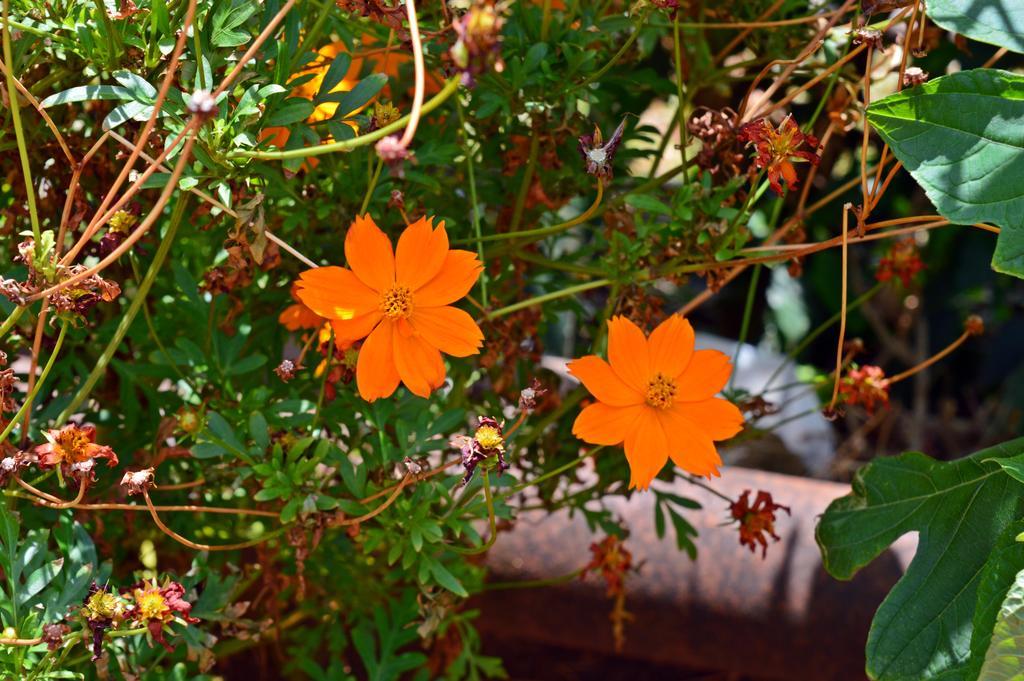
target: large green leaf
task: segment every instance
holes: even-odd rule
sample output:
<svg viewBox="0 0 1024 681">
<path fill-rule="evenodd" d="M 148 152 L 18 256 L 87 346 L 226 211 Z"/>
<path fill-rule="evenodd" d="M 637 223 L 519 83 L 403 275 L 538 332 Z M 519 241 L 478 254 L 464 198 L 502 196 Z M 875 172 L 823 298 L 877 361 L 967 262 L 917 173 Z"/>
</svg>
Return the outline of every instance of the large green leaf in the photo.
<svg viewBox="0 0 1024 681">
<path fill-rule="evenodd" d="M 952 222 L 959 224 L 990 222 L 1002 228 L 991 265 L 998 271 L 1024 278 L 1024 184 L 1019 180 L 1024 173 L 1024 77 L 993 69 L 976 69 L 942 77 L 874 102 L 868 111 L 870 121 L 898 158 L 923 188 L 940 213 Z"/>
<path fill-rule="evenodd" d="M 903 534 L 918 531 L 918 549 L 906 572 L 883 602 L 873 621 L 867 644 L 867 672 L 871 678 L 888 681 L 926 679 L 943 674 L 943 678 L 964 678 L 962 671 L 969 655 L 978 586 L 989 556 L 1021 507 L 1022 486 L 1005 472 L 997 461 L 1024 452 L 1024 439 L 1017 439 L 952 462 L 939 462 L 916 452 L 877 460 L 859 471 L 853 482 L 853 493 L 831 503 L 816 531 L 826 569 L 839 579 L 849 579 Z"/>
<path fill-rule="evenodd" d="M 943 28 L 976 40 L 992 44 L 1018 52 L 1024 52 L 1024 5 L 1018 0 L 928 0 L 925 6 L 928 16 Z"/>
<path fill-rule="evenodd" d="M 1015 538 L 1024 527 L 1024 522 L 1018 521 L 1007 529 L 989 560 L 980 581 L 971 647 L 971 657 L 966 678 L 992 681 L 1024 680 L 1024 545 Z"/>
</svg>

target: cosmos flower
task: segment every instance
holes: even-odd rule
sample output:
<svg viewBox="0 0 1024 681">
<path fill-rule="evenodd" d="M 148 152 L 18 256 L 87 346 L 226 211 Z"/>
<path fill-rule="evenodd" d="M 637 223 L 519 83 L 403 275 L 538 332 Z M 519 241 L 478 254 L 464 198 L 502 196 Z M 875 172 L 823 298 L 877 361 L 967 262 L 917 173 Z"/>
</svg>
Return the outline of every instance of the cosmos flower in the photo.
<svg viewBox="0 0 1024 681">
<path fill-rule="evenodd" d="M 737 134 L 737 139 L 748 144 L 753 144 L 756 151 L 754 162 L 758 169 L 766 170 L 771 189 L 778 195 L 782 196 L 783 190 L 780 179 L 784 179 L 789 189 L 797 189 L 799 182 L 793 163 L 806 161 L 818 166 L 821 157 L 816 153 L 819 146 L 819 140 L 812 135 L 803 133 L 791 117 L 787 116 L 776 130 L 766 118 L 758 119 L 741 126 Z M 799 149 L 805 143 L 811 150 Z"/>
<path fill-rule="evenodd" d="M 468 294 L 483 269 L 474 252 L 450 249 L 443 222 L 435 230 L 431 219 L 423 218 L 406 227 L 398 241 L 397 249 L 367 214 L 354 220 L 345 238 L 345 253 L 349 268 L 330 266 L 304 271 L 297 283 L 297 297 L 315 313 L 330 320 L 339 345 L 365 338 L 357 359 L 356 378 L 359 393 L 367 402 L 392 395 L 400 382 L 418 396 L 427 397 L 445 381 L 445 368 L 441 353 L 463 358 L 478 353 L 484 337 L 470 314 L 450 305 Z"/>
<path fill-rule="evenodd" d="M 579 413 L 572 432 L 586 442 L 602 445 L 623 444 L 631 472 L 630 487 L 647 488 L 669 459 L 687 472 L 708 477 L 717 474 L 722 461 L 713 442 L 731 438 L 743 428 L 743 415 L 731 402 L 714 396 L 726 385 L 732 367 L 727 357 L 717 350 L 694 350 L 695 337 L 690 323 L 679 315 L 671 315 L 646 338 L 641 329 L 625 317 L 614 317 L 609 321 L 608 362 L 592 354 L 569 363 L 569 369 L 598 400 Z"/>
</svg>

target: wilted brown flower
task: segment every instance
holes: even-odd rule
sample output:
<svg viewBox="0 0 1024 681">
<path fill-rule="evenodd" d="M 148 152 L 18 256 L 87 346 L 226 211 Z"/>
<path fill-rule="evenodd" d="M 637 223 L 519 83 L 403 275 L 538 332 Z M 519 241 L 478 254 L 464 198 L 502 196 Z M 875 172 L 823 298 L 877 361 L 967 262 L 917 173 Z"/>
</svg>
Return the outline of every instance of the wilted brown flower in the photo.
<svg viewBox="0 0 1024 681">
<path fill-rule="evenodd" d="M 714 175 L 721 175 L 727 178 L 742 175 L 741 166 L 745 157 L 740 149 L 736 135 L 736 112 L 729 108 L 717 110 L 699 106 L 687 123 L 687 128 L 693 136 L 701 141 L 701 148 L 695 160 L 698 167 Z"/>
<path fill-rule="evenodd" d="M 903 85 L 906 87 L 912 87 L 920 85 L 927 81 L 929 77 L 929 73 L 920 68 L 915 66 L 911 66 L 905 69 L 903 80 Z"/>
<path fill-rule="evenodd" d="M 148 628 L 152 638 L 170 652 L 175 649 L 164 639 L 164 627 L 178 618 L 187 623 L 196 623 L 201 620 L 190 615 L 192 604 L 184 600 L 185 588 L 180 584 L 171 580 L 161 587 L 153 580 L 139 583 L 127 591 L 126 596 L 131 601 L 125 611 L 125 617 L 137 626 L 144 626 Z"/>
<path fill-rule="evenodd" d="M 840 383 L 839 388 L 839 394 L 843 395 L 847 404 L 861 404 L 869 414 L 873 413 L 877 406 L 887 406 L 889 401 L 889 392 L 890 382 L 881 367 L 868 365 L 861 367 L 854 366 Z"/>
<path fill-rule="evenodd" d="M 876 279 L 881 282 L 886 282 L 895 279 L 899 279 L 904 287 L 909 287 L 913 279 L 925 266 L 920 257 L 918 249 L 913 238 L 909 237 L 892 243 L 888 252 L 880 261 L 876 273 Z"/>
<path fill-rule="evenodd" d="M 456 435 L 451 438 L 450 445 L 461 452 L 465 474 L 461 484 L 465 485 L 471 480 L 478 465 L 483 461 L 492 456 L 496 456 L 499 475 L 510 467 L 504 459 L 504 450 L 503 423 L 492 417 L 485 416 L 479 418 L 477 428 L 473 436 Z"/>
<path fill-rule="evenodd" d="M 599 128 L 595 126 L 593 134 L 580 136 L 579 141 L 579 151 L 586 164 L 586 173 L 595 176 L 607 183 L 612 180 L 613 174 L 612 164 L 618 147 L 622 140 L 626 122 L 624 118 L 607 142 L 604 142 L 602 134 Z"/>
<path fill-rule="evenodd" d="M 780 180 L 784 179 L 789 189 L 797 189 L 799 182 L 793 162 L 805 161 L 816 165 L 821 161 L 817 151 L 820 143 L 815 136 L 802 132 L 791 116 L 787 116 L 777 128 L 773 127 L 767 119 L 761 118 L 741 126 L 737 134 L 738 140 L 754 145 L 756 152 L 754 159 L 756 167 L 767 171 L 770 186 L 775 193 L 781 196 L 783 192 Z M 806 143 L 810 150 L 799 148 Z"/>
<path fill-rule="evenodd" d="M 69 424 L 58 430 L 48 430 L 43 433 L 48 442 L 33 448 L 40 468 L 52 468 L 59 465 L 63 476 L 78 480 L 83 484 L 95 481 L 94 467 L 97 459 L 104 459 L 109 467 L 117 466 L 119 459 L 110 446 L 96 444 L 96 427 L 89 425 L 80 427 L 74 424 Z"/>
<path fill-rule="evenodd" d="M 766 557 L 767 545 L 766 534 L 770 536 L 777 542 L 781 539 L 775 532 L 774 525 L 776 518 L 776 511 L 783 510 L 790 515 L 789 507 L 776 504 L 773 500 L 772 495 L 765 491 L 758 491 L 753 504 L 749 503 L 750 490 L 745 490 L 738 499 L 730 504 L 730 511 L 732 518 L 739 522 L 740 544 L 749 547 L 751 552 L 755 552 L 759 544 L 762 551 L 762 558 Z"/>
</svg>

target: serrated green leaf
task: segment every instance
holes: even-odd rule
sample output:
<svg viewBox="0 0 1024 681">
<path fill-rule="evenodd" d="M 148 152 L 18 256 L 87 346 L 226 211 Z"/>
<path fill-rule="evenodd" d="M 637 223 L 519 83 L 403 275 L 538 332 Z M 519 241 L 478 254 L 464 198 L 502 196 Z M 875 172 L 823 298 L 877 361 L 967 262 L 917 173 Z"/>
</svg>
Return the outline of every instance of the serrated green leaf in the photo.
<svg viewBox="0 0 1024 681">
<path fill-rule="evenodd" d="M 839 579 L 849 579 L 906 532 L 919 532 L 917 551 L 906 572 L 881 605 L 874 618 L 867 645 L 867 671 L 870 678 L 888 681 L 924 679 L 960 670 L 968 659 L 974 609 L 982 569 L 999 538 L 1021 509 L 1021 487 L 994 460 L 1018 456 L 1024 451 L 1024 439 L 1017 439 L 952 462 L 938 462 L 917 452 L 877 460 L 860 470 L 853 481 L 853 493 L 831 503 L 815 532 L 827 571 Z"/>
<path fill-rule="evenodd" d="M 1001 227 L 992 264 L 996 271 L 1024 278 L 1024 186 L 1017 179 L 1024 171 L 1024 77 L 993 69 L 976 69 L 942 77 L 875 102 L 868 108 L 869 120 L 898 158 L 924 190 L 942 216 L 957 224 L 992 223 Z"/>
<path fill-rule="evenodd" d="M 1017 0 L 930 0 L 924 5 L 927 14 L 936 24 L 948 30 L 975 40 L 999 46 L 1015 52 L 1024 52 L 1024 5 Z"/>
</svg>

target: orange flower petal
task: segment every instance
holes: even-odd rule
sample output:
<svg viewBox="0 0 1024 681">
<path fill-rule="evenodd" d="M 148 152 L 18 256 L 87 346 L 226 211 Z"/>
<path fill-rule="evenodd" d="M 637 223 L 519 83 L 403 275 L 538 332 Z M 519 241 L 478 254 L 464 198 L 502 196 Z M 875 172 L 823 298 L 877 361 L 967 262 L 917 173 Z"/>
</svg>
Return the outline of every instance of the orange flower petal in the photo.
<svg viewBox="0 0 1024 681">
<path fill-rule="evenodd" d="M 464 297 L 474 286 L 482 271 L 483 267 L 474 253 L 462 250 L 450 250 L 438 274 L 413 293 L 415 305 L 426 307 L 436 307 L 450 304 Z"/>
<path fill-rule="evenodd" d="M 407 286 L 414 292 L 437 275 L 445 263 L 449 248 L 449 243 L 443 220 L 436 229 L 432 229 L 432 220 L 424 217 L 408 226 L 401 235 L 397 244 L 396 259 L 396 279 L 397 283 Z"/>
<path fill-rule="evenodd" d="M 289 306 L 279 314 L 278 320 L 285 328 L 291 331 L 295 331 L 301 329 L 318 329 L 323 322 L 323 318 L 301 303 L 297 303 Z"/>
<path fill-rule="evenodd" d="M 426 341 L 404 319 L 394 324 L 395 330 L 393 335 L 394 349 L 394 364 L 403 383 L 412 393 L 425 398 L 434 390 L 443 384 L 445 377 L 445 368 L 440 352 Z"/>
<path fill-rule="evenodd" d="M 660 324 L 650 335 L 648 342 L 648 348 L 650 355 L 651 371 L 663 373 L 666 377 L 675 377 L 682 373 L 690 362 L 694 349 L 695 335 L 690 322 L 677 314 L 673 314 Z"/>
<path fill-rule="evenodd" d="M 349 347 L 352 343 L 366 337 L 371 334 L 384 315 L 378 310 L 347 320 L 331 320 L 330 324 L 334 332 L 334 340 L 336 345 L 342 349 Z"/>
<path fill-rule="evenodd" d="M 398 386 L 400 379 L 394 360 L 394 325 L 389 321 L 385 321 L 376 327 L 363 344 L 358 355 L 356 373 L 357 387 L 362 398 L 370 402 L 390 396 Z"/>
<path fill-rule="evenodd" d="M 712 440 L 725 440 L 731 438 L 743 429 L 744 418 L 740 410 L 732 403 L 727 400 L 719 398 L 713 398 L 698 402 L 678 402 L 673 406 L 672 410 L 692 423 L 699 426 Z"/>
<path fill-rule="evenodd" d="M 636 429 L 643 407 L 639 405 L 624 407 L 614 407 L 599 402 L 590 405 L 583 409 L 577 417 L 573 426 L 573 434 L 578 438 L 591 444 L 608 445 L 617 445 L 625 441 L 628 436 Z"/>
<path fill-rule="evenodd" d="M 706 400 L 714 396 L 725 387 L 732 370 L 732 366 L 727 356 L 723 353 L 716 350 L 700 350 L 694 352 L 690 362 L 687 367 L 676 379 L 677 386 L 676 401 L 691 402 L 697 402 Z"/>
<path fill-rule="evenodd" d="M 702 424 L 697 424 L 682 416 L 678 409 L 674 408 L 658 412 L 658 416 L 669 438 L 671 446 L 667 452 L 676 465 L 689 473 L 709 478 L 714 475 L 719 475 L 718 468 L 723 463 L 709 433 L 705 431 Z"/>
<path fill-rule="evenodd" d="M 569 372 L 580 380 L 583 384 L 599 401 L 611 406 L 621 407 L 640 404 L 644 401 L 644 395 L 625 383 L 606 361 L 594 355 L 590 355 L 571 361 L 568 365 Z"/>
<path fill-rule="evenodd" d="M 356 218 L 346 234 L 344 249 L 349 267 L 364 284 L 375 291 L 382 292 L 395 284 L 395 260 L 391 243 L 387 235 L 379 229 L 371 217 L 367 214 Z"/>
<path fill-rule="evenodd" d="M 296 294 L 300 301 L 317 314 L 328 319 L 351 319 L 379 308 L 381 296 L 365 285 L 351 270 L 335 266 L 330 266 L 303 271 L 296 283 Z"/>
<path fill-rule="evenodd" d="M 483 334 L 471 316 L 463 310 L 448 306 L 442 307 L 416 308 L 408 321 L 419 335 L 427 342 L 442 352 L 451 356 L 462 357 L 478 354 L 483 340 Z"/>
<path fill-rule="evenodd" d="M 651 377 L 648 344 L 642 330 L 626 317 L 617 316 L 609 320 L 608 357 L 612 368 L 622 380 L 635 390 L 644 392 Z"/>
<path fill-rule="evenodd" d="M 625 440 L 625 452 L 631 471 L 630 487 L 636 487 L 642 490 L 648 489 L 651 482 L 668 461 L 669 451 L 668 439 L 655 410 L 647 407 L 640 407 L 640 414 L 636 424 Z"/>
</svg>

